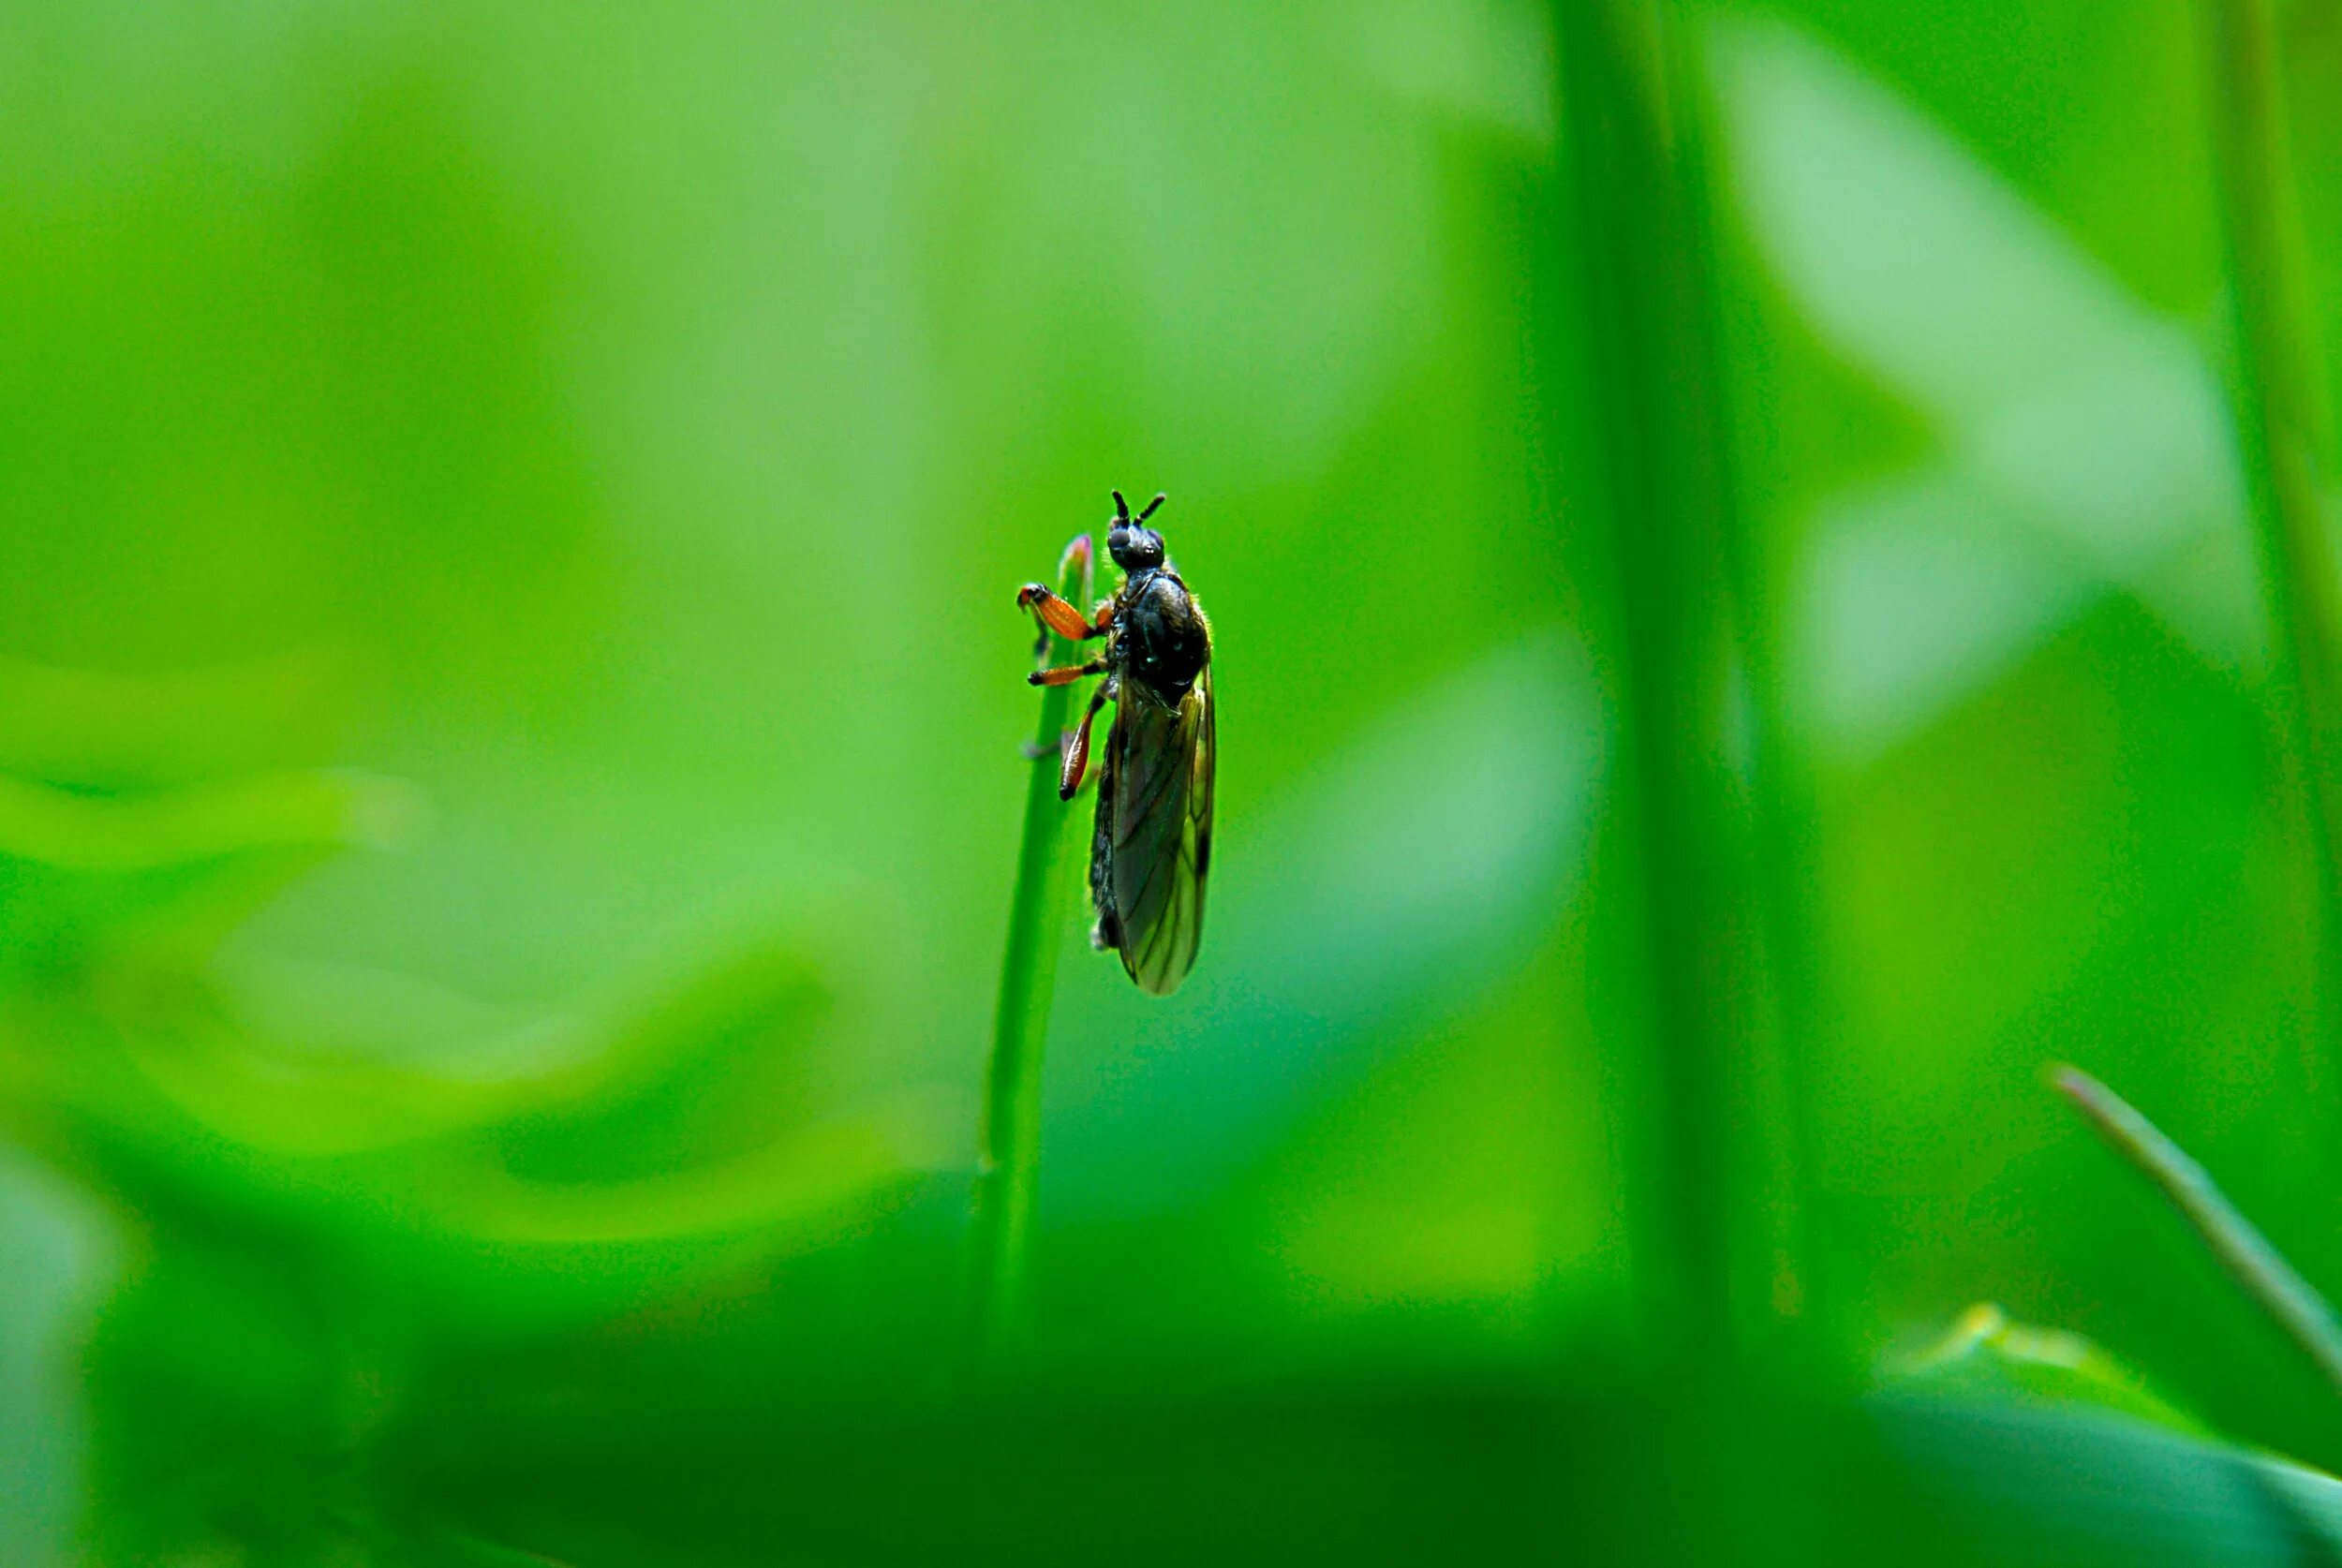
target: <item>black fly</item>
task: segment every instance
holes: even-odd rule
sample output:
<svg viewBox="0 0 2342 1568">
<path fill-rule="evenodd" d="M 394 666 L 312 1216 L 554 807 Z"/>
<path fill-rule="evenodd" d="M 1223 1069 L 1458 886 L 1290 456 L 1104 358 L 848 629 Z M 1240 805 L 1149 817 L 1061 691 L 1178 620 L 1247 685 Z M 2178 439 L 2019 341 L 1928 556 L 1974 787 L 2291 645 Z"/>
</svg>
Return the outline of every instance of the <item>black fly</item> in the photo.
<svg viewBox="0 0 2342 1568">
<path fill-rule="evenodd" d="M 1075 642 L 1104 637 L 1104 653 L 1087 664 L 1036 672 L 1028 678 L 1035 686 L 1063 685 L 1093 674 L 1105 676 L 1061 754 L 1060 795 L 1070 801 L 1087 770 L 1092 722 L 1106 701 L 1118 704 L 1103 759 L 1089 875 L 1097 948 L 1117 950 L 1131 979 L 1150 995 L 1169 995 L 1196 959 L 1210 853 L 1216 749 L 1211 697 L 1209 625 L 1165 554 L 1162 535 L 1144 525 L 1166 498 L 1160 494 L 1134 519 L 1119 491 L 1106 547 L 1125 577 L 1120 588 L 1088 615 L 1038 582 L 1021 588 L 1016 600 L 1060 635 Z"/>
</svg>

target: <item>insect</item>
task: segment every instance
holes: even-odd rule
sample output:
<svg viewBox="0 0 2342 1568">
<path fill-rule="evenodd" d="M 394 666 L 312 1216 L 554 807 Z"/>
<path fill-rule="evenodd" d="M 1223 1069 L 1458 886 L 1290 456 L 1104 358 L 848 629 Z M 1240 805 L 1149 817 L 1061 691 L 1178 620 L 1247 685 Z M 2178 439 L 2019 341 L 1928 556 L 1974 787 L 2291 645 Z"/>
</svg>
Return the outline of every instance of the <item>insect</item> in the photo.
<svg viewBox="0 0 2342 1568">
<path fill-rule="evenodd" d="M 1167 995 L 1178 987 L 1197 957 L 1211 847 L 1216 752 L 1208 621 L 1165 555 L 1162 535 L 1145 525 L 1166 498 L 1159 494 L 1135 518 L 1118 490 L 1106 549 L 1125 576 L 1119 589 L 1088 614 L 1041 584 L 1028 584 L 1016 594 L 1019 607 L 1031 610 L 1048 629 L 1076 643 L 1104 638 L 1104 652 L 1088 663 L 1036 671 L 1027 678 L 1034 686 L 1063 686 L 1092 675 L 1104 676 L 1061 751 L 1060 797 L 1070 801 L 1082 783 L 1089 759 L 1092 723 L 1106 702 L 1117 703 L 1100 768 L 1089 874 L 1096 949 L 1117 951 L 1130 977 L 1149 995 Z"/>
</svg>

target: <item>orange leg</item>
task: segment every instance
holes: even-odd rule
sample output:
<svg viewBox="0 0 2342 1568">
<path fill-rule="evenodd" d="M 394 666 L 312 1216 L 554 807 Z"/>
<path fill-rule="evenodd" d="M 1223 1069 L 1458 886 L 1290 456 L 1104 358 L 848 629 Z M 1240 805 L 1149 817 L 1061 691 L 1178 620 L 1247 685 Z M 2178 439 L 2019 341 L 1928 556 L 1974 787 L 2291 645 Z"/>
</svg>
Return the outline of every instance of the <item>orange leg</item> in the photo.
<svg viewBox="0 0 2342 1568">
<path fill-rule="evenodd" d="M 1060 771 L 1060 799 L 1070 801 L 1082 784 L 1088 762 L 1092 724 L 1102 706 L 1116 696 L 1116 681 L 1108 680 L 1096 690 L 1078 726 L 1072 735 L 1066 748 Z"/>
<path fill-rule="evenodd" d="M 1075 642 L 1095 635 L 1077 609 L 1052 592 L 1045 584 L 1032 583 L 1021 588 L 1016 599 L 1020 608 L 1033 608 L 1043 622 L 1035 646 L 1035 659 L 1045 658 L 1051 630 Z M 1080 599 L 1088 603 L 1094 595 L 1094 552 L 1090 535 L 1078 534 L 1070 541 L 1058 563 L 1060 581 L 1078 566 Z M 1106 606 L 1101 606 L 1094 624 L 1102 630 L 1112 618 Z"/>
<path fill-rule="evenodd" d="M 1066 758 L 1075 743 L 1075 732 L 1069 731 L 1064 733 L 1057 747 L 1053 747 L 1020 742 L 1019 752 L 1026 760 L 1036 762 L 1050 756 L 1057 756 L 1060 762 L 1062 790 L 1062 772 Z M 1095 783 L 1099 775 L 1094 773 L 1089 773 L 1075 782 L 1074 788 L 1077 791 Z"/>
<path fill-rule="evenodd" d="M 1032 610 L 1048 629 L 1069 641 L 1080 642 L 1104 635 L 1111 621 L 1111 601 L 1100 607 L 1094 617 L 1087 616 L 1075 606 L 1041 584 L 1032 583 L 1020 589 L 1016 598 L 1019 607 Z"/>
<path fill-rule="evenodd" d="M 1060 667 L 1034 672 L 1028 675 L 1029 685 L 1040 687 L 1052 687 L 1067 685 L 1083 678 L 1105 673 L 1107 667 L 1104 659 L 1097 659 L 1083 665 Z"/>
</svg>

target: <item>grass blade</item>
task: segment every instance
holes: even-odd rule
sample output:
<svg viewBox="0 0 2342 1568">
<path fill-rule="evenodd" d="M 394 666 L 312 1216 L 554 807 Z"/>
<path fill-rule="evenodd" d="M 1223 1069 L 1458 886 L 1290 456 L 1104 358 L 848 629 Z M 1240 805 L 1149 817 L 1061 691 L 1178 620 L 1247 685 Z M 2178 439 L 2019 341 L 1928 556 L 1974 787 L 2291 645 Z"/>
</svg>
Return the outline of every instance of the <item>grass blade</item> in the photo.
<svg viewBox="0 0 2342 1568">
<path fill-rule="evenodd" d="M 1577 287 L 1586 425 L 1577 481 L 1609 524 L 1622 705 L 1620 812 L 1638 879 L 1623 952 L 1643 1048 L 1631 1096 L 1647 1106 L 1630 1157 L 1630 1212 L 1654 1353 L 1707 1365 L 1731 1354 L 1742 1154 L 1735 1108 L 1761 994 L 1748 926 L 1746 825 L 1731 764 L 1735 696 L 1733 499 L 1727 458 L 1697 115 L 1685 116 L 1682 20 L 1657 0 L 1559 0 L 1552 11 L 1561 55 Z"/>
<path fill-rule="evenodd" d="M 1067 887 L 1061 852 L 1068 823 L 1078 813 L 1059 796 L 1059 745 L 1068 724 L 1075 687 L 1044 688 L 1026 800 L 1020 847 L 986 1085 L 974 1198 L 971 1370 L 1001 1365 L 1024 1334 L 1027 1256 L 1037 1187 L 1041 1073 Z M 1087 612 L 1093 593 L 1092 543 L 1086 534 L 1067 547 L 1057 572 L 1059 593 Z M 1079 660 L 1076 645 L 1052 632 L 1046 639 L 1046 663 L 1060 665 Z"/>
<path fill-rule="evenodd" d="M 2311 1062 L 2313 1081 L 2328 1094 L 2341 1090 L 2342 1004 L 2334 981 L 2342 959 L 2342 691 L 2337 691 L 2335 572 L 2317 477 L 2329 432 L 2311 370 L 2313 321 L 2298 270 L 2298 227 L 2277 79 L 2273 19 L 2268 0 L 2203 0 L 2212 106 L 2235 346 L 2232 411 L 2260 547 L 2276 646 L 2274 675 L 2294 766 L 2306 769 L 2307 817 L 2320 882 L 2318 1038 Z"/>
<path fill-rule="evenodd" d="M 2151 1179 L 2193 1227 L 2230 1275 L 2260 1305 L 2336 1388 L 2342 1393 L 2342 1327 L 2332 1308 L 2219 1191 L 2206 1172 L 2133 1107 L 2090 1075 L 2069 1066 L 2054 1069 L 2052 1084 L 2080 1109 L 2102 1138 Z"/>
</svg>

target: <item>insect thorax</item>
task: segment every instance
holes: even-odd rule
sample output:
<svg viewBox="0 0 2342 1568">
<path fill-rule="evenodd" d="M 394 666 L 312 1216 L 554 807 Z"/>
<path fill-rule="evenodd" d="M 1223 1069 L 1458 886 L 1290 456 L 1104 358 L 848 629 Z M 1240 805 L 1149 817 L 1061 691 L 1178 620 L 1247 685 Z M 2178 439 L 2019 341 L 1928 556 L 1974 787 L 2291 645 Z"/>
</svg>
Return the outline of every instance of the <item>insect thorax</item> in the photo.
<svg viewBox="0 0 2342 1568">
<path fill-rule="evenodd" d="M 1127 681 L 1135 682 L 1165 706 L 1176 707 L 1196 681 L 1210 658 L 1208 632 L 1202 614 L 1179 578 L 1166 570 L 1156 570 L 1138 574 L 1123 587 L 1121 608 L 1117 618 L 1116 660 Z"/>
</svg>

